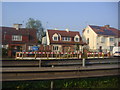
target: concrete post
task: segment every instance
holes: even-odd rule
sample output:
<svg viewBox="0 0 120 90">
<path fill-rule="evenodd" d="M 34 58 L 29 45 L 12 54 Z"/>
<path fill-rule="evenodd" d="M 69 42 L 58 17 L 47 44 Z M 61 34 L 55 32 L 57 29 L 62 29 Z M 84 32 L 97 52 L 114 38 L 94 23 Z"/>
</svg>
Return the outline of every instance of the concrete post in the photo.
<svg viewBox="0 0 120 90">
<path fill-rule="evenodd" d="M 85 58 L 83 58 L 82 61 L 82 66 L 85 67 Z"/>
<path fill-rule="evenodd" d="M 51 81 L 51 90 L 53 90 L 53 81 Z"/>
<path fill-rule="evenodd" d="M 39 60 L 39 67 L 41 67 L 41 60 Z"/>
<path fill-rule="evenodd" d="M 54 66 L 55 65 L 52 65 L 52 69 Z"/>
</svg>

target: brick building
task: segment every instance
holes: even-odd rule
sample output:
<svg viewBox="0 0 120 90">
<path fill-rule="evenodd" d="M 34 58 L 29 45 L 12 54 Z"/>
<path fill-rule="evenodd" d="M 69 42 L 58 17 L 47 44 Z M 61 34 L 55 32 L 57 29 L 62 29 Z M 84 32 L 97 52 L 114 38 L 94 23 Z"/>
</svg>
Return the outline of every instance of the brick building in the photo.
<svg viewBox="0 0 120 90">
<path fill-rule="evenodd" d="M 9 56 L 12 56 L 12 54 L 10 54 L 16 50 L 17 51 L 26 51 L 31 50 L 32 46 L 37 44 L 36 30 L 34 29 L 21 28 L 21 25 L 23 24 L 14 24 L 14 26 L 12 27 L 1 27 L 0 31 L 1 29 L 2 31 L 2 48 L 5 48 L 9 50 L 8 52 Z"/>
</svg>

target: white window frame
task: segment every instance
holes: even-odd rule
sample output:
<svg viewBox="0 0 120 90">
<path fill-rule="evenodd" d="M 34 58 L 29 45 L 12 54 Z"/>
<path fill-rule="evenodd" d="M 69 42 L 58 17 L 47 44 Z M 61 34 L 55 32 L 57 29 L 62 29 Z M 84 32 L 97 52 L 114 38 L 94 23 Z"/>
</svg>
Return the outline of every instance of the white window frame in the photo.
<svg viewBox="0 0 120 90">
<path fill-rule="evenodd" d="M 56 36 L 54 36 L 53 39 L 54 41 L 58 41 L 58 37 Z M 56 38 L 56 39 L 55 40 L 55 38 Z"/>
<path fill-rule="evenodd" d="M 59 47 L 57 46 L 53 46 L 53 50 L 56 51 L 60 50 L 59 49 Z"/>
<path fill-rule="evenodd" d="M 58 41 L 58 35 L 55 33 L 52 38 L 53 40 L 54 41 Z M 55 39 L 56 37 L 56 40 Z"/>
<path fill-rule="evenodd" d="M 77 34 L 74 38 L 75 43 L 76 42 L 79 42 L 80 40 L 80 38 Z M 76 38 L 78 38 L 78 40 L 76 41 Z"/>
<path fill-rule="evenodd" d="M 105 43 L 106 38 L 105 37 L 101 37 L 101 43 Z"/>
<path fill-rule="evenodd" d="M 22 41 L 22 35 L 12 35 L 12 41 Z"/>
<path fill-rule="evenodd" d="M 89 33 L 89 30 L 87 30 L 87 33 Z"/>
<path fill-rule="evenodd" d="M 62 37 L 62 41 L 71 41 L 71 38 L 69 37 Z"/>
<path fill-rule="evenodd" d="M 114 38 L 109 38 L 110 43 L 111 42 L 114 42 Z M 112 39 L 112 40 L 111 41 L 111 39 Z"/>
</svg>

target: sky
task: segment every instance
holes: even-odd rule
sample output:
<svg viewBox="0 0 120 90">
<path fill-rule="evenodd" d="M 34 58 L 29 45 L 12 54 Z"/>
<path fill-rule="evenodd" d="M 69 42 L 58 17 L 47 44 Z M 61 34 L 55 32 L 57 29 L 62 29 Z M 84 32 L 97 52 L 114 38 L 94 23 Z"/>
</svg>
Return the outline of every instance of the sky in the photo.
<svg viewBox="0 0 120 90">
<path fill-rule="evenodd" d="M 50 29 L 54 29 L 56 28 L 60 30 L 63 30 L 67 28 L 72 31 L 78 31 L 81 33 L 84 28 L 88 25 L 96 25 L 101 26 L 109 24 L 111 27 L 118 28 L 118 2 L 3 2 L 2 5 L 2 26 L 12 27 L 14 25 L 12 24 L 18 23 L 23 24 L 23 27 L 25 27 L 25 25 L 28 19 L 31 18 L 36 19 L 34 20 L 39 20 L 41 21 L 43 26 L 46 30 L 48 28 Z"/>
</svg>

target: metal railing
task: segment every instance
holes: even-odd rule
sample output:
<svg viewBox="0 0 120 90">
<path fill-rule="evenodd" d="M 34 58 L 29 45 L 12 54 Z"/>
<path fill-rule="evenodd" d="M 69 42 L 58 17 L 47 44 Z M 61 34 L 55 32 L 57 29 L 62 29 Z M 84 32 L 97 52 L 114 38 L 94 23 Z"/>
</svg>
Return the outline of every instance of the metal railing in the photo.
<svg viewBox="0 0 120 90">
<path fill-rule="evenodd" d="M 80 52 L 64 52 L 66 53 L 62 52 L 16 52 L 16 59 L 74 59 L 89 58 L 103 58 L 110 57 L 110 54 L 108 53 L 87 53 L 87 55 L 86 56 L 82 56 L 84 55 Z"/>
</svg>

